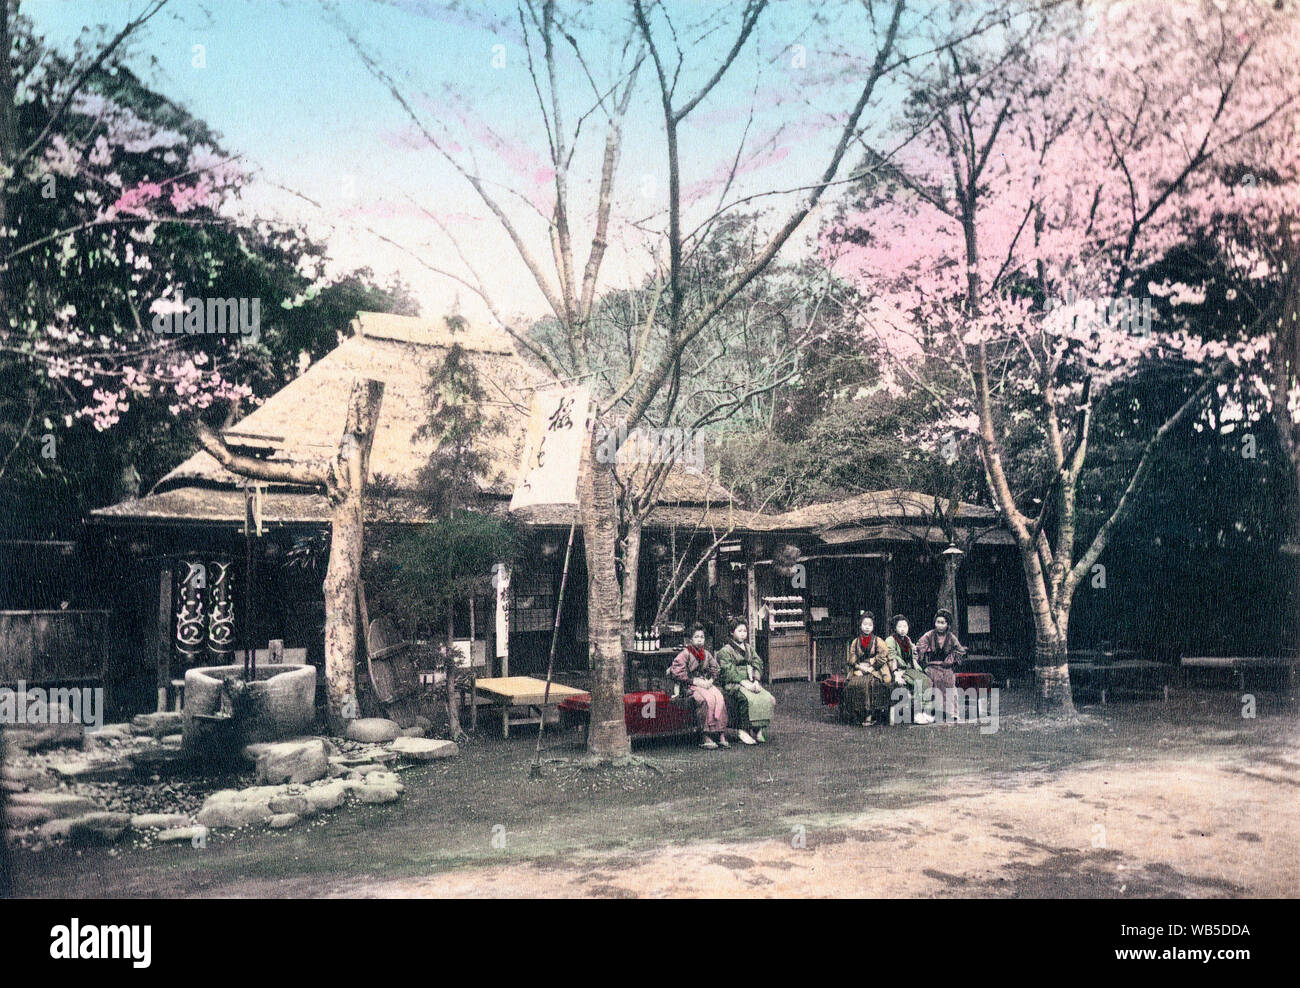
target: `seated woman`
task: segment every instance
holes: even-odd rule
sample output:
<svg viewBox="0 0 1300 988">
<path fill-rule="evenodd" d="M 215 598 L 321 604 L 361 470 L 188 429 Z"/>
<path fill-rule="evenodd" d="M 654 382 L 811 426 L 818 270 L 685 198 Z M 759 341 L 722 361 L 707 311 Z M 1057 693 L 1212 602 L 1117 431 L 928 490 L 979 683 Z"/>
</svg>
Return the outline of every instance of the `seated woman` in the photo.
<svg viewBox="0 0 1300 988">
<path fill-rule="evenodd" d="M 931 685 L 931 681 L 923 669 L 915 646 L 908 636 L 909 626 L 905 617 L 900 614 L 894 616 L 891 621 L 893 632 L 886 643 L 891 660 L 897 667 L 896 679 L 900 685 L 907 687 L 911 694 L 912 722 L 919 724 L 929 724 L 934 722 L 934 718 L 926 709 L 925 696 Z"/>
<path fill-rule="evenodd" d="M 736 619 L 729 622 L 730 642 L 718 651 L 716 656 L 720 669 L 720 679 L 727 703 L 729 721 L 736 727 L 739 739 L 746 744 L 765 743 L 775 704 L 774 697 L 761 686 L 762 662 L 748 640 L 748 625 L 745 619 Z"/>
<path fill-rule="evenodd" d="M 668 675 L 686 689 L 695 706 L 697 721 L 704 734 L 703 748 L 731 747 L 724 734 L 727 724 L 726 702 L 722 692 L 714 683 L 721 669 L 716 658 L 705 649 L 705 631 L 702 624 L 696 623 L 691 627 L 687 646 L 676 656 L 668 670 Z"/>
<path fill-rule="evenodd" d="M 957 720 L 957 699 L 955 675 L 955 668 L 968 651 L 951 631 L 952 615 L 947 609 L 940 609 L 935 618 L 934 628 L 926 633 L 916 644 L 916 651 L 935 689 L 937 709 L 942 709 L 945 723 L 951 723 Z"/>
<path fill-rule="evenodd" d="M 884 641 L 874 634 L 874 615 L 869 611 L 865 611 L 860 622 L 860 633 L 849 645 L 846 683 L 842 693 L 843 716 L 867 727 L 879 716 L 887 717 L 890 693 L 894 680 L 893 670 Z"/>
</svg>

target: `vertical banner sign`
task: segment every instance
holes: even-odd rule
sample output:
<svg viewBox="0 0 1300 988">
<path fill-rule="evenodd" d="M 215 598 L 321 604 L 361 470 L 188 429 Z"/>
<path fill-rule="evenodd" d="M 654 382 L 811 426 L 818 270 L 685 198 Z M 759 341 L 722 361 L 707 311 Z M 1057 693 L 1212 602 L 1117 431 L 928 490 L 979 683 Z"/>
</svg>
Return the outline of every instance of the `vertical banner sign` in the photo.
<svg viewBox="0 0 1300 988">
<path fill-rule="evenodd" d="M 496 658 L 508 660 L 510 589 L 510 567 L 504 564 L 498 564 L 494 567 L 495 605 L 495 626 Z M 503 665 L 501 675 L 508 676 L 508 665 Z"/>
<path fill-rule="evenodd" d="M 584 441 L 587 435 L 590 396 L 586 388 L 569 388 L 536 393 L 530 418 L 523 465 L 510 505 L 511 510 L 532 505 L 577 505 L 577 481 Z"/>
</svg>

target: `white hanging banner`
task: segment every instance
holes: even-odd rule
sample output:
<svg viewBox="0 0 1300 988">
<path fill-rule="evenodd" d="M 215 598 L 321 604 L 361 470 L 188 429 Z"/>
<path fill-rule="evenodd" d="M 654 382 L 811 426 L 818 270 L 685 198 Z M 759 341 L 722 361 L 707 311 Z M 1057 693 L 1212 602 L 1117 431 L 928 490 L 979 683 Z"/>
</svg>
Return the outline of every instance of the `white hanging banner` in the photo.
<svg viewBox="0 0 1300 988">
<path fill-rule="evenodd" d="M 585 440 L 588 434 L 590 396 L 587 389 L 578 387 L 537 392 L 534 399 L 525 446 L 525 457 L 510 506 L 511 510 L 536 504 L 567 505 L 577 503 L 577 479 Z"/>
<path fill-rule="evenodd" d="M 511 597 L 510 592 L 510 567 L 502 562 L 493 566 L 495 593 L 495 626 L 496 658 L 505 660 L 501 666 L 500 676 L 508 676 L 509 613 Z"/>
</svg>

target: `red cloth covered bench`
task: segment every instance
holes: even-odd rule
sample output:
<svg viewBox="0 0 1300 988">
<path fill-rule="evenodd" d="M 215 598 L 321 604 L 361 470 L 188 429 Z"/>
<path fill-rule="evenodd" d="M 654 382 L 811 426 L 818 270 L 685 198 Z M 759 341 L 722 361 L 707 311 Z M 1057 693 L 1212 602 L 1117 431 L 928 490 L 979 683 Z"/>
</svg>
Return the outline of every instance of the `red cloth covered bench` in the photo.
<svg viewBox="0 0 1300 988">
<path fill-rule="evenodd" d="M 828 677 L 820 682 L 821 701 L 824 706 L 838 707 L 842 701 L 842 694 L 847 678 L 839 673 Z"/>
<path fill-rule="evenodd" d="M 993 685 L 993 677 L 991 673 L 973 672 L 956 672 L 955 677 L 956 687 L 960 689 L 991 689 Z"/>
<path fill-rule="evenodd" d="M 987 716 L 988 708 L 988 691 L 993 688 L 993 677 L 991 673 L 975 672 L 955 672 L 955 685 L 960 690 L 979 690 L 975 705 L 974 716 Z M 961 711 L 963 717 L 971 715 L 966 697 L 962 696 L 962 706 L 968 708 Z"/>
<path fill-rule="evenodd" d="M 689 704 L 674 703 L 667 693 L 661 690 L 647 690 L 624 694 L 624 717 L 627 730 L 630 736 L 654 736 L 676 733 L 694 732 L 696 728 L 693 707 Z M 566 698 L 559 706 L 562 727 L 589 727 L 591 699 L 588 695 Z"/>
</svg>

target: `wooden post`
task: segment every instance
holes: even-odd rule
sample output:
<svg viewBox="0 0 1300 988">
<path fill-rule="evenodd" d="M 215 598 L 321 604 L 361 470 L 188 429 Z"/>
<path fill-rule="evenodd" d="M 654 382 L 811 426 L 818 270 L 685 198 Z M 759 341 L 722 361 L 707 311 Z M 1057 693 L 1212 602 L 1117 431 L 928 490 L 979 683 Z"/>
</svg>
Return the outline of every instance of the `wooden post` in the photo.
<svg viewBox="0 0 1300 988">
<path fill-rule="evenodd" d="M 754 643 L 757 630 L 756 626 L 758 607 L 758 595 L 755 565 L 752 560 L 746 562 L 747 589 L 746 594 L 746 606 L 749 628 L 749 642 Z"/>
<path fill-rule="evenodd" d="M 888 626 L 894 612 L 892 586 L 892 565 L 893 553 L 886 553 L 884 561 L 884 590 L 885 610 L 884 621 L 887 627 L 886 635 L 893 634 L 893 628 Z"/>
<path fill-rule="evenodd" d="M 170 688 L 171 622 L 173 570 L 168 560 L 163 560 L 160 570 L 156 652 L 157 684 L 157 712 L 165 712 L 167 708 L 167 695 Z"/>
</svg>

